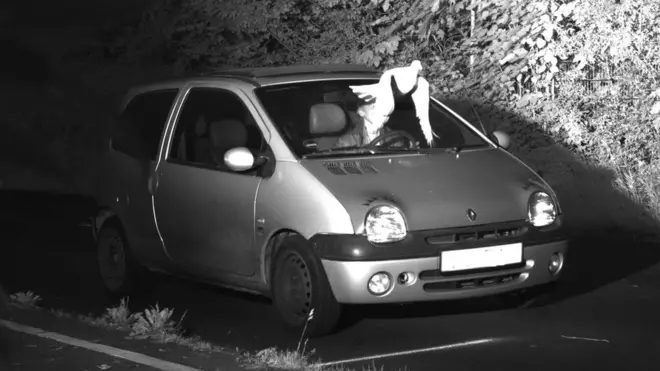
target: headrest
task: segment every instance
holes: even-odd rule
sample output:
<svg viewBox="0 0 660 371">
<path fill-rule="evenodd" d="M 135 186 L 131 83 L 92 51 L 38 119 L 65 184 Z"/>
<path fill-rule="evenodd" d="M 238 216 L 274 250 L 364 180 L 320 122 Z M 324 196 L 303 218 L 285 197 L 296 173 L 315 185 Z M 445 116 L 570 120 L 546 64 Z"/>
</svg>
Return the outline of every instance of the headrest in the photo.
<svg viewBox="0 0 660 371">
<path fill-rule="evenodd" d="M 347 123 L 347 119 L 345 111 L 338 105 L 333 103 L 321 103 L 313 105 L 310 109 L 309 118 L 309 130 L 311 135 L 326 134 L 337 134 L 343 131 L 346 127 Z"/>
<path fill-rule="evenodd" d="M 209 125 L 209 137 L 214 148 L 223 148 L 227 149 L 245 146 L 247 142 L 247 131 L 244 125 L 239 121 L 235 119 L 226 119 L 222 120 L 214 121 Z"/>
</svg>

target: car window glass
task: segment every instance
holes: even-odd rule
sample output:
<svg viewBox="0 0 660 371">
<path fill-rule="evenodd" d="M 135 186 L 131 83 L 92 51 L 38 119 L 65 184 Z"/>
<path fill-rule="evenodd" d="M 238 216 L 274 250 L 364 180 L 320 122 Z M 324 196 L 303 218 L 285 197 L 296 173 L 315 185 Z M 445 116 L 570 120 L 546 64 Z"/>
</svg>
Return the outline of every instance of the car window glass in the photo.
<svg viewBox="0 0 660 371">
<path fill-rule="evenodd" d="M 335 156 L 329 150 L 348 148 L 365 149 L 371 144 L 365 140 L 365 120 L 360 112 L 369 108 L 369 102 L 361 100 L 353 91 L 353 86 L 370 85 L 379 80 L 365 79 L 363 80 L 329 80 L 306 82 L 296 82 L 256 88 L 255 92 L 273 123 L 289 146 L 297 155 L 304 156 L 318 152 L 322 155 Z M 417 146 L 407 145 L 402 135 L 395 136 L 396 140 L 378 145 L 379 148 L 415 149 L 418 147 L 428 152 L 441 151 L 447 148 L 474 148 L 488 146 L 487 142 L 474 131 L 433 100 L 429 101 L 429 120 L 434 139 L 433 147 L 428 144 L 418 117 L 415 102 L 410 94 L 405 95 L 395 94 L 394 110 L 388 114 L 384 125 L 377 131 L 382 135 L 391 132 L 406 134 Z M 354 155 L 348 152 L 348 156 Z"/>
<path fill-rule="evenodd" d="M 178 89 L 169 89 L 149 92 L 137 95 L 130 101 L 120 116 L 119 121 L 112 140 L 112 148 L 136 158 L 148 158 L 154 161 L 158 154 L 159 143 L 172 105 L 178 93 Z"/>
<path fill-rule="evenodd" d="M 209 166 L 223 170 L 229 171 L 224 162 L 224 155 L 230 149 L 240 147 L 246 147 L 254 153 L 260 152 L 264 147 L 265 143 L 261 132 L 254 119 L 242 100 L 235 94 L 226 90 L 214 88 L 195 88 L 190 91 L 185 101 L 177 123 L 168 158 L 175 161 L 204 166 Z"/>
</svg>

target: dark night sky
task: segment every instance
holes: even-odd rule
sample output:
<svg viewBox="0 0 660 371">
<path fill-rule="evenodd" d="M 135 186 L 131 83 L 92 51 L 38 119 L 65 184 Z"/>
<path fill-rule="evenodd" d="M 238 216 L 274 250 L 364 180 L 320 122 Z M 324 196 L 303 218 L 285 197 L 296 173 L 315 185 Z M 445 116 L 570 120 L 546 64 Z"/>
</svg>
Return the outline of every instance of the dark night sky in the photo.
<svg viewBox="0 0 660 371">
<path fill-rule="evenodd" d="M 112 1 L 92 0 L 67 0 L 54 2 L 45 0 L 24 0 L 9 4 L 0 5 L 0 48 L 3 56 L 0 60 L 0 81 L 9 82 L 13 81 L 42 83 L 50 79 L 50 68 L 52 64 L 52 58 L 73 45 L 94 40 L 100 27 L 109 26 L 127 16 L 138 15 L 142 5 L 146 5 L 148 1 L 116 0 Z"/>
</svg>

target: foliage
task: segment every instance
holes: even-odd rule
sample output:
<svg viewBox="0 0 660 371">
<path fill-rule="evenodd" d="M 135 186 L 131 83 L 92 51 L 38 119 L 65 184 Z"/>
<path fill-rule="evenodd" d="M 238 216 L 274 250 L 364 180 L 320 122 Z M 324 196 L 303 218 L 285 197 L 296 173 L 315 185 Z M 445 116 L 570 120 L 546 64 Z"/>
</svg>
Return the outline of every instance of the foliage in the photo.
<svg viewBox="0 0 660 371">
<path fill-rule="evenodd" d="M 9 296 L 12 302 L 18 305 L 26 307 L 36 307 L 42 299 L 40 296 L 31 291 L 25 292 L 18 292 Z"/>
<path fill-rule="evenodd" d="M 570 67 L 562 75 L 562 81 L 558 85 L 558 95 L 544 111 L 541 118 L 551 123 L 552 130 L 573 150 L 594 162 L 612 168 L 618 175 L 616 186 L 638 203 L 649 206 L 657 213 L 660 207 L 657 191 L 660 181 L 656 169 L 660 162 L 660 103 L 660 47 L 657 42 L 660 31 L 660 3 L 650 0 L 623 0 L 616 2 L 601 0 L 577 0 L 571 15 L 571 23 L 561 28 L 554 49 L 558 55 L 572 56 Z M 585 84 L 585 80 L 594 79 L 594 75 L 598 81 Z"/>
<path fill-rule="evenodd" d="M 310 354 L 303 354 L 299 352 L 291 350 L 280 351 L 275 347 L 271 347 L 259 351 L 253 354 L 249 353 L 244 353 L 239 357 L 239 361 L 248 369 L 271 369 L 294 370 L 303 370 L 310 369 L 312 364 L 309 358 Z"/>
<path fill-rule="evenodd" d="M 654 0 L 256 0 L 156 0 L 137 22 L 129 24 L 105 46 L 107 54 L 125 62 L 166 64 L 180 71 L 230 66 L 239 67 L 301 63 L 355 62 L 381 68 L 388 68 L 410 63 L 413 58 L 421 60 L 436 96 L 459 102 L 474 101 L 478 115 L 490 129 L 503 128 L 513 132 L 514 140 L 522 148 L 549 144 L 548 135 L 593 163 L 608 166 L 624 177 L 621 168 L 636 175 L 651 174 L 645 167 L 657 166 L 660 156 L 657 145 L 660 128 L 660 47 L 657 40 L 660 35 L 660 3 Z M 471 107 L 463 111 L 473 120 L 477 119 Z M 637 189 L 638 198 L 651 201 Z"/>
<path fill-rule="evenodd" d="M 137 321 L 137 314 L 131 313 L 128 307 L 128 298 L 122 298 L 119 305 L 115 307 L 106 308 L 106 313 L 102 316 L 102 320 L 110 326 L 113 327 L 117 327 L 121 328 L 130 326 Z"/>
<path fill-rule="evenodd" d="M 158 304 L 149 308 L 145 309 L 144 312 L 135 314 L 135 320 L 132 326 L 131 336 L 136 338 L 145 339 L 149 338 L 165 342 L 169 342 L 175 340 L 180 337 L 182 331 L 180 324 L 176 324 L 172 319 L 174 313 L 174 309 L 165 308 L 161 310 Z"/>
<path fill-rule="evenodd" d="M 318 370 L 322 368 L 318 364 L 311 362 L 310 358 L 316 351 L 313 349 L 306 353 L 308 339 L 303 339 L 309 323 L 314 319 L 314 309 L 312 308 L 308 315 L 299 341 L 296 350 L 280 350 L 276 347 L 272 347 L 264 349 L 255 353 L 246 352 L 241 355 L 238 360 L 248 368 L 269 369 L 300 370 Z"/>
</svg>

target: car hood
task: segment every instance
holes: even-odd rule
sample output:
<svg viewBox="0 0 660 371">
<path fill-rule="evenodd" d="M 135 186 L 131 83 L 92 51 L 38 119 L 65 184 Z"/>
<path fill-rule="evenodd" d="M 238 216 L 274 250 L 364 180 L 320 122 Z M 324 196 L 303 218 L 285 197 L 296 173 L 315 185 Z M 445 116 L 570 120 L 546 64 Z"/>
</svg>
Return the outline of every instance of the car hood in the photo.
<svg viewBox="0 0 660 371">
<path fill-rule="evenodd" d="M 526 219 L 528 201 L 531 194 L 538 190 L 543 190 L 556 197 L 549 186 L 536 174 L 519 160 L 504 150 L 489 148 L 466 150 L 457 153 L 438 151 L 431 153 L 341 158 L 303 159 L 302 164 L 330 190 L 344 206 L 351 217 L 356 233 L 361 233 L 365 216 L 370 208 L 380 203 L 395 204 L 404 214 L 409 230 L 422 230 L 477 225 Z M 467 215 L 468 208 L 476 212 L 476 219 L 471 222 Z"/>
</svg>

